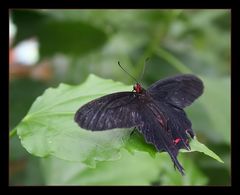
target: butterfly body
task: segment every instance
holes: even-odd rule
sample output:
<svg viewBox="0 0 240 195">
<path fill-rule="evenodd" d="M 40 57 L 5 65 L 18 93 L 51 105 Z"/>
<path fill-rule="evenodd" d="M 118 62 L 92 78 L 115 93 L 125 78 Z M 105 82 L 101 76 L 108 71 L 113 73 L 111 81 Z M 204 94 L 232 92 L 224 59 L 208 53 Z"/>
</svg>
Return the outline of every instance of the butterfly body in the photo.
<svg viewBox="0 0 240 195">
<path fill-rule="evenodd" d="M 127 128 L 136 127 L 144 137 L 146 142 L 154 145 L 158 152 L 164 151 L 168 152 L 174 164 L 181 173 L 184 174 L 183 168 L 177 158 L 178 153 L 181 148 L 190 150 L 189 141 L 189 134 L 192 138 L 194 135 L 191 125 L 191 123 L 183 109 L 185 107 L 189 105 L 198 97 L 203 93 L 203 84 L 201 80 L 195 76 L 186 74 L 187 75 L 180 75 L 157 81 L 146 90 L 138 83 L 135 84 L 132 92 L 119 92 L 104 96 L 90 102 L 82 106 L 75 114 L 75 120 L 81 128 L 94 131 L 107 130 L 117 128 Z"/>
</svg>

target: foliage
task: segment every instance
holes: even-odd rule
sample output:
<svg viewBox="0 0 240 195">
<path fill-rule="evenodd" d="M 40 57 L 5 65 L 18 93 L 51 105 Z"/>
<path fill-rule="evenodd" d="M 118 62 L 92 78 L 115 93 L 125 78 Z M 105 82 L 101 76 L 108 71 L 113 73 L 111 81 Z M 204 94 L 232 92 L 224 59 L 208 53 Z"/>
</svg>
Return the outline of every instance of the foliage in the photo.
<svg viewBox="0 0 240 195">
<path fill-rule="evenodd" d="M 10 161 L 19 163 L 22 159 L 26 159 L 30 166 L 21 169 L 23 174 L 11 174 L 10 181 L 13 185 L 19 184 L 30 185 L 36 183 L 74 185 L 72 184 L 91 185 L 147 185 L 151 184 L 170 185 L 230 185 L 230 42 L 230 10 L 31 10 L 11 10 L 12 18 L 18 29 L 15 44 L 26 38 L 35 37 L 39 40 L 41 61 L 48 59 L 54 70 L 53 78 L 47 82 L 37 82 L 32 79 L 17 79 L 10 82 L 10 125 L 11 129 L 16 126 L 23 145 L 31 154 L 44 157 L 39 165 L 40 159 L 26 153 L 15 137 L 10 139 Z M 186 177 L 182 177 L 173 169 L 171 159 L 164 153 L 156 154 L 152 146 L 143 143 L 142 137 L 136 133 L 130 136 L 130 129 L 118 129 L 111 131 L 98 133 L 97 137 L 92 133 L 80 129 L 72 120 L 74 112 L 84 103 L 91 99 L 110 93 L 125 90 L 132 90 L 132 86 L 128 86 L 108 80 L 100 80 L 91 76 L 95 86 L 85 84 L 74 86 L 62 84 L 56 89 L 47 89 L 43 95 L 37 98 L 43 92 L 43 88 L 54 87 L 60 83 L 77 84 L 84 81 L 90 73 L 103 77 L 132 84 L 132 80 L 117 67 L 118 59 L 129 72 L 138 78 L 141 73 L 144 60 L 150 56 L 144 76 L 143 85 L 147 86 L 159 79 L 178 73 L 192 73 L 201 77 L 205 85 L 204 93 L 197 102 L 186 110 L 199 140 L 218 154 L 220 158 L 224 160 L 224 164 L 218 162 L 197 153 L 180 153 L 180 160 L 185 168 L 187 173 Z M 191 143 L 192 149 L 200 150 L 202 144 L 197 144 L 198 149 Z M 38 174 L 34 174 L 34 168 L 42 171 Z M 67 65 L 63 66 L 63 61 L 67 61 Z M 82 162 L 69 162 L 65 160 L 78 161 Z M 139 178 L 140 169 L 141 175 L 146 177 Z M 128 161 L 129 168 L 125 167 Z M 32 106 L 35 97 L 37 99 Z M 14 131 L 10 134 L 14 136 Z M 104 147 L 95 147 L 100 145 Z"/>
</svg>

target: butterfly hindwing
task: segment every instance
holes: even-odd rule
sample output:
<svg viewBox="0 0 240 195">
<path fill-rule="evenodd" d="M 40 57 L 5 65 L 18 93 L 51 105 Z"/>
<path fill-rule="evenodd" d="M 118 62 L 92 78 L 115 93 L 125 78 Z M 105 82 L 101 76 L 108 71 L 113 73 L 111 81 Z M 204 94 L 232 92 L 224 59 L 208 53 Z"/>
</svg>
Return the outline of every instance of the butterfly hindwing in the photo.
<svg viewBox="0 0 240 195">
<path fill-rule="evenodd" d="M 171 106 L 165 103 L 162 103 L 160 106 L 158 102 L 159 109 L 163 110 L 163 112 L 164 116 L 168 118 L 167 123 L 167 127 L 168 131 L 170 131 L 173 137 L 174 141 L 173 140 L 174 143 L 178 148 L 179 149 L 183 148 L 184 149 L 190 150 L 189 141 L 189 134 L 193 139 L 194 133 L 191 126 L 192 126 L 190 121 L 187 117 L 186 113 L 182 109 Z"/>
<path fill-rule="evenodd" d="M 111 129 L 116 128 L 128 128 L 136 126 L 141 123 L 141 117 L 139 113 L 139 106 L 138 97 L 136 93 L 130 92 L 118 92 L 120 93 L 115 93 L 101 97 L 88 103 L 84 105 L 76 112 L 75 117 L 75 122 L 77 122 L 80 127 L 86 129 L 95 131 Z"/>
<path fill-rule="evenodd" d="M 146 142 L 149 143 L 153 144 L 157 150 L 158 152 L 164 151 L 168 152 L 174 164 L 182 174 L 184 174 L 184 170 L 177 158 L 179 148 L 173 143 L 174 139 L 171 131 L 168 131 L 167 126 L 167 122 L 166 118 L 162 115 L 162 113 L 154 103 L 148 103 L 148 104 L 144 106 L 144 122 L 141 126 L 137 127 L 141 134 L 142 133 L 144 137 Z"/>
</svg>

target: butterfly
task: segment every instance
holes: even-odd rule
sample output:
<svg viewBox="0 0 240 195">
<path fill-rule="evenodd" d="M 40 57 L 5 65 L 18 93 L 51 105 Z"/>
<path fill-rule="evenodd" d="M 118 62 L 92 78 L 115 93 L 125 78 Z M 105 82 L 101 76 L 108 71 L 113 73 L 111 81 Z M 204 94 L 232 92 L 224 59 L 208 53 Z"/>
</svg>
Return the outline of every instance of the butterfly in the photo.
<svg viewBox="0 0 240 195">
<path fill-rule="evenodd" d="M 84 129 L 94 131 L 100 131 L 118 128 L 131 128 L 135 127 L 144 137 L 145 141 L 150 144 L 153 144 L 158 152 L 166 151 L 169 154 L 174 164 L 182 175 L 184 175 L 184 169 L 177 158 L 180 149 L 185 149 L 190 150 L 189 139 L 193 138 L 195 135 L 192 129 L 192 125 L 184 110 L 185 107 L 191 105 L 203 92 L 203 83 L 197 76 L 190 74 L 183 74 L 166 78 L 158 81 L 153 84 L 146 90 L 137 82 L 133 87 L 133 91 L 125 92 L 119 92 L 103 96 L 84 105 L 76 112 L 74 119 L 79 126 Z"/>
</svg>

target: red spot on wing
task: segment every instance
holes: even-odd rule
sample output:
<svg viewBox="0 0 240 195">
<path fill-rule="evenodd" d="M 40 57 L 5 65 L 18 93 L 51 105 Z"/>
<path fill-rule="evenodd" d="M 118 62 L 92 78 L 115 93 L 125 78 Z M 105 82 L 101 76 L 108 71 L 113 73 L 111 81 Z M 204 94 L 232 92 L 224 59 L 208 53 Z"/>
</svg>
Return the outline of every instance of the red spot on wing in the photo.
<svg viewBox="0 0 240 195">
<path fill-rule="evenodd" d="M 173 142 L 175 145 L 179 143 L 181 140 L 180 138 L 175 138 L 177 139 L 173 140 Z"/>
</svg>

